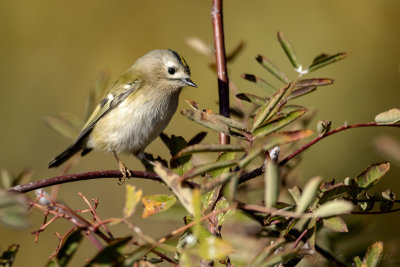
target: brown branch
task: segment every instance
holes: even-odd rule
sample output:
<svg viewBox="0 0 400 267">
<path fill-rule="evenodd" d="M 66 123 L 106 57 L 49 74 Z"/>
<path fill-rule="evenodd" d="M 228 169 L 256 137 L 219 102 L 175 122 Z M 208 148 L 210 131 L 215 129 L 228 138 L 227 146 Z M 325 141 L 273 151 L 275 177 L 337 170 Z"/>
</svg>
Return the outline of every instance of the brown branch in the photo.
<svg viewBox="0 0 400 267">
<path fill-rule="evenodd" d="M 358 124 L 346 125 L 342 126 L 328 132 L 321 136 L 317 137 L 308 143 L 304 145 L 289 155 L 279 162 L 279 165 L 282 166 L 286 164 L 290 160 L 310 147 L 326 137 L 340 132 L 346 130 L 354 128 L 371 127 L 400 127 L 400 124 L 378 124 L 375 122 L 370 122 L 366 123 L 362 123 Z M 240 178 L 239 183 L 243 183 L 256 177 L 264 173 L 264 165 L 248 173 L 243 174 Z"/>
<path fill-rule="evenodd" d="M 229 110 L 229 80 L 227 71 L 226 60 L 225 43 L 224 39 L 223 18 L 223 7 L 222 0 L 212 0 L 212 9 L 211 14 L 213 30 L 214 38 L 214 42 L 216 62 L 218 81 L 219 103 L 219 110 L 220 114 L 226 117 L 230 117 Z M 229 136 L 228 136 L 220 132 L 219 136 L 219 140 L 221 144 L 230 144 Z"/>
<path fill-rule="evenodd" d="M 33 182 L 27 184 L 14 186 L 8 189 L 9 192 L 24 193 L 38 189 L 50 186 L 72 182 L 87 180 L 91 179 L 110 178 L 119 178 L 123 176 L 120 170 L 105 170 L 103 171 L 97 171 L 81 173 L 64 175 L 49 178 L 40 180 Z M 163 183 L 163 181 L 154 173 L 149 172 L 137 171 L 130 170 L 131 175 L 132 173 L 132 178 L 138 178 L 157 181 Z M 185 184 L 192 188 L 199 188 L 199 185 L 193 182 L 186 181 Z"/>
</svg>

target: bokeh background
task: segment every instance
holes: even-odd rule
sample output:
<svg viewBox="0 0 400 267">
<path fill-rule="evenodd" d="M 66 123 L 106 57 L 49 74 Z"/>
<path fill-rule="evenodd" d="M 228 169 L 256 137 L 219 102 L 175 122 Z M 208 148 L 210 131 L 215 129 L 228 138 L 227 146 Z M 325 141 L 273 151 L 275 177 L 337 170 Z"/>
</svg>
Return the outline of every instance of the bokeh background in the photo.
<svg viewBox="0 0 400 267">
<path fill-rule="evenodd" d="M 185 44 L 185 37 L 199 37 L 211 46 L 213 42 L 210 15 L 211 1 L 185 0 L 153 1 L 114 0 L 58 1 L 49 0 L 21 1 L 2 0 L 0 4 L 0 114 L 1 121 L 0 142 L 0 167 L 16 173 L 27 167 L 34 169 L 33 180 L 56 176 L 59 170 L 47 169 L 49 160 L 68 146 L 70 141 L 50 130 L 44 123 L 43 117 L 67 111 L 83 118 L 85 100 L 102 70 L 110 70 L 112 82 L 139 57 L 151 49 L 171 48 L 181 53 L 191 66 L 193 79 L 200 87 L 196 89 L 190 88 L 183 90 L 181 98 L 195 100 L 205 107 L 217 110 L 217 85 L 215 75 L 207 66 L 211 61 Z M 295 74 L 276 39 L 276 31 L 282 30 L 294 45 L 301 62 L 306 66 L 320 52 L 332 53 L 346 51 L 352 53 L 349 58 L 316 72 L 314 76 L 335 78 L 335 83 L 328 87 L 322 87 L 315 93 L 296 102 L 318 111 L 315 119 L 331 119 L 334 127 L 349 123 L 372 121 L 377 113 L 399 106 L 400 94 L 400 2 L 396 0 L 276 1 L 251 1 L 225 0 L 225 30 L 227 51 L 232 50 L 241 40 L 246 43 L 245 49 L 230 66 L 230 78 L 242 92 L 261 93 L 260 89 L 239 77 L 241 73 L 253 73 L 273 81 L 253 58 L 259 53 L 268 57 L 293 78 Z M 400 139 L 399 129 L 365 128 L 345 132 L 328 138 L 304 153 L 298 172 L 303 183 L 315 175 L 340 180 L 347 176 L 354 177 L 370 164 L 385 160 L 373 147 L 374 137 L 384 134 Z M 55 232 L 68 230 L 68 224 L 60 223 L 51 227 L 40 236 L 39 243 L 35 244 L 31 232 L 39 227 L 42 221 L 42 215 L 34 211 L 30 217 L 31 228 L 19 232 L 0 226 L 0 250 L 12 243 L 22 244 L 14 266 L 42 266 L 57 244 Z M 59 196 L 75 209 L 86 208 L 77 192 L 81 192 L 89 198 L 98 197 L 100 202 L 99 213 L 103 218 L 121 216 L 125 191 L 124 186 L 118 186 L 115 179 L 66 184 L 60 188 Z M 400 240 L 398 229 L 399 213 L 376 216 L 362 216 L 358 218 L 366 228 L 356 235 L 344 234 L 342 249 L 369 244 L 377 240 L 384 240 L 387 266 L 398 262 L 400 249 L 397 245 Z M 116 165 L 112 156 L 93 152 L 74 166 L 71 173 L 102 169 L 115 169 Z M 201 128 L 177 113 L 166 130 L 168 134 L 174 133 L 190 138 Z M 166 223 L 160 215 L 159 220 L 134 221 L 140 226 L 146 226 L 157 238 L 180 225 L 179 221 Z M 389 188 L 400 194 L 400 166 L 393 161 L 391 169 L 377 188 L 384 190 Z M 75 267 L 80 265 L 96 251 L 87 243 L 74 259 Z M 142 181 L 136 182 L 147 194 L 166 191 L 163 185 Z M 167 152 L 160 140 L 156 140 L 146 151 L 166 156 Z M 138 161 L 132 157 L 123 157 L 131 169 L 143 169 Z M 206 141 L 215 143 L 217 136 L 210 132 Z M 187 108 L 182 100 L 178 110 Z"/>
</svg>

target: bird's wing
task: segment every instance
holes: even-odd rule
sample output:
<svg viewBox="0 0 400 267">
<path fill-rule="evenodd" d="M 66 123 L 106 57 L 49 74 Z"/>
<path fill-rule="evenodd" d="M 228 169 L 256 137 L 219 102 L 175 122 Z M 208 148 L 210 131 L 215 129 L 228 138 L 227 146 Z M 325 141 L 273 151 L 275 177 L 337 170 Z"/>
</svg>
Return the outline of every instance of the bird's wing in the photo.
<svg viewBox="0 0 400 267">
<path fill-rule="evenodd" d="M 130 95 L 135 92 L 136 92 L 140 85 L 140 79 L 136 78 L 129 77 L 129 73 L 126 73 L 117 81 L 115 85 L 110 88 L 106 93 L 104 97 L 95 109 L 82 129 L 82 130 L 75 142 L 75 143 L 79 143 L 88 135 L 99 120 L 109 112 L 115 108 L 121 103 Z M 126 78 L 130 78 L 129 80 Z"/>
</svg>

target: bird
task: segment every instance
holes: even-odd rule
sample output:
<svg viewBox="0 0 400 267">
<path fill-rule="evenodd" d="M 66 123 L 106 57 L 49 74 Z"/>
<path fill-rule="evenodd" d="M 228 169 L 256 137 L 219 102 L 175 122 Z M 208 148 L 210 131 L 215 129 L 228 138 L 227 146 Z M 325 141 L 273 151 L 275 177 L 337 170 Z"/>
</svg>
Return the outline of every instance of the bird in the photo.
<svg viewBox="0 0 400 267">
<path fill-rule="evenodd" d="M 57 167 L 80 151 L 82 156 L 94 150 L 112 153 L 117 161 L 122 175 L 120 181 L 121 185 L 127 177 L 131 177 L 131 173 L 124 163 L 120 160 L 118 155 L 122 153 L 131 153 L 141 159 L 145 159 L 144 150 L 166 127 L 177 109 L 180 93 L 183 88 L 187 86 L 198 88 L 196 84 L 192 81 L 190 68 L 184 58 L 178 53 L 171 49 L 151 50 L 140 58 L 110 87 L 85 124 L 73 144 L 49 162 L 49 168 Z"/>
</svg>

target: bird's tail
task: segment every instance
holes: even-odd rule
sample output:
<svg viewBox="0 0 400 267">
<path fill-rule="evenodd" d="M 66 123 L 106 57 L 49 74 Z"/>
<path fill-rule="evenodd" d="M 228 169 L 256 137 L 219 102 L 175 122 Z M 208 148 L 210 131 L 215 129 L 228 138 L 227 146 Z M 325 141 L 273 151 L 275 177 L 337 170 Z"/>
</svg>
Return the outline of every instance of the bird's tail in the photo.
<svg viewBox="0 0 400 267">
<path fill-rule="evenodd" d="M 50 168 L 57 167 L 66 161 L 79 151 L 82 149 L 81 145 L 79 142 L 73 144 L 69 147 L 67 149 L 52 160 L 51 161 L 48 166 Z"/>
</svg>

